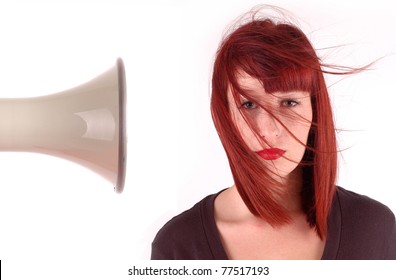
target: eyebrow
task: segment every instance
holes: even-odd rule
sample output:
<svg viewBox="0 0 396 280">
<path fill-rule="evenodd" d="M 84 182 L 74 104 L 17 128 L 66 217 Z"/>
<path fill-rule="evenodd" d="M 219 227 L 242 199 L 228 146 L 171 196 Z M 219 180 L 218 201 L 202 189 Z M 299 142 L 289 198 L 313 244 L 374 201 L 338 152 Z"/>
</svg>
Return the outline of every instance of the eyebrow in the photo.
<svg viewBox="0 0 396 280">
<path fill-rule="evenodd" d="M 297 90 L 293 90 L 295 91 L 282 91 L 271 93 L 275 96 L 295 96 L 303 98 L 310 96 L 310 93 L 307 91 Z"/>
<path fill-rule="evenodd" d="M 256 97 L 260 97 L 265 93 L 266 93 L 264 89 L 257 90 L 255 89 L 247 88 L 243 88 L 241 87 L 242 92 L 245 93 L 250 96 L 254 97 L 258 98 Z"/>
<path fill-rule="evenodd" d="M 248 95 L 254 98 L 258 98 L 262 97 L 264 93 L 266 94 L 270 94 L 277 97 L 285 96 L 291 96 L 306 97 L 310 95 L 309 92 L 300 90 L 288 91 L 279 91 L 271 93 L 264 92 L 266 91 L 264 90 L 258 90 L 250 88 L 242 88 L 241 86 L 242 91 Z"/>
</svg>

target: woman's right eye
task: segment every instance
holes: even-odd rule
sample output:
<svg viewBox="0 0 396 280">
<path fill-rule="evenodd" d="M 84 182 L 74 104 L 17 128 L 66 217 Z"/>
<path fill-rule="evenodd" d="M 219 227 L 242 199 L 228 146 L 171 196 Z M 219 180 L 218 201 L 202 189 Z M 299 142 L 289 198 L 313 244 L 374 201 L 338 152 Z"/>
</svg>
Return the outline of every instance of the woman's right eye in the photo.
<svg viewBox="0 0 396 280">
<path fill-rule="evenodd" d="M 257 106 L 254 102 L 248 101 L 244 101 L 241 106 L 242 107 L 246 109 L 253 109 L 257 108 Z"/>
</svg>

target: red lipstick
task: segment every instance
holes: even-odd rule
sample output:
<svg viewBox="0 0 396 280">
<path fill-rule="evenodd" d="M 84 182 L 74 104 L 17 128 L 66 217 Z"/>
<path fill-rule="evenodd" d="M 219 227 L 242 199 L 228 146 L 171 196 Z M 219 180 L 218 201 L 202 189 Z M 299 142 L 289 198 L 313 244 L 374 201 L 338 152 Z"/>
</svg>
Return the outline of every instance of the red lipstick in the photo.
<svg viewBox="0 0 396 280">
<path fill-rule="evenodd" d="M 261 150 L 256 152 L 259 156 L 265 160 L 275 160 L 280 158 L 285 152 L 284 150 L 276 148 L 266 148 L 268 149 Z"/>
</svg>

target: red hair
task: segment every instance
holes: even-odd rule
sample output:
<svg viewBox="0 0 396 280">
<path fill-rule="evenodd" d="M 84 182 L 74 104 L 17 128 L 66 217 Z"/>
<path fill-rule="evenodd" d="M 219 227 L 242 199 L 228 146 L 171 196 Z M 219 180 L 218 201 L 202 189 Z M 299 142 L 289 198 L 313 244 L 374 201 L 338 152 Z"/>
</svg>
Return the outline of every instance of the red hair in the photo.
<svg viewBox="0 0 396 280">
<path fill-rule="evenodd" d="M 271 177 L 268 171 L 255 154 L 247 147 L 233 121 L 229 109 L 229 102 L 226 91 L 232 89 L 235 101 L 238 94 L 248 96 L 238 84 L 238 72 L 242 70 L 252 77 L 257 78 L 262 84 L 267 93 L 284 92 L 295 90 L 308 91 L 310 95 L 313 113 L 313 117 L 305 154 L 300 164 L 303 170 L 303 205 L 309 224 L 316 229 L 318 236 L 324 239 L 327 234 L 327 219 L 335 190 L 335 185 L 337 166 L 337 150 L 335 130 L 329 97 L 323 74 L 325 71 L 314 49 L 305 34 L 297 27 L 289 23 L 275 23 L 269 19 L 257 19 L 253 17 L 251 21 L 240 26 L 224 38 L 217 52 L 213 70 L 212 83 L 211 110 L 213 121 L 227 155 L 237 190 L 248 208 L 253 214 L 262 218 L 272 225 L 277 226 L 290 222 L 289 212 L 278 200 L 280 183 Z M 345 72 L 336 74 L 347 74 L 354 71 Z"/>
</svg>

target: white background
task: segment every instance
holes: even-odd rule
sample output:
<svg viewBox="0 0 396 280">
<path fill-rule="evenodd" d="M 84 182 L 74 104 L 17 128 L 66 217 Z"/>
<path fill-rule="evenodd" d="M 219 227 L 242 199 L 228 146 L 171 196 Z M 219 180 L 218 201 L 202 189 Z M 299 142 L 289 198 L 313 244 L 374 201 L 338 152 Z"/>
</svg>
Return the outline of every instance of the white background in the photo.
<svg viewBox="0 0 396 280">
<path fill-rule="evenodd" d="M 230 22 L 261 1 L 146 1 L 90 1 L 0 1 L 0 98 L 37 96 L 59 92 L 85 82 L 113 66 L 116 57 L 122 57 L 126 67 L 128 99 L 128 159 L 125 191 L 121 194 L 114 193 L 111 186 L 96 174 L 67 161 L 42 155 L 0 152 L 0 258 L 3 262 L 3 274 L 8 279 L 79 279 L 124 279 L 133 261 L 149 259 L 151 242 L 159 228 L 173 216 L 190 207 L 205 196 L 232 185 L 232 180 L 225 154 L 212 124 L 209 108 L 210 73 L 215 52 L 222 35 Z M 375 6 L 364 1 L 344 1 L 284 0 L 266 2 L 288 9 L 300 22 L 302 27 L 316 48 L 335 47 L 319 52 L 326 62 L 350 66 L 360 66 L 384 56 L 370 71 L 343 79 L 329 77 L 330 92 L 334 107 L 337 127 L 346 131 L 338 133 L 340 148 L 340 162 L 339 185 L 379 200 L 396 212 L 396 203 L 394 175 L 396 155 L 394 125 L 396 103 L 394 69 L 396 63 L 395 8 L 387 1 L 376 1 Z"/>
</svg>

